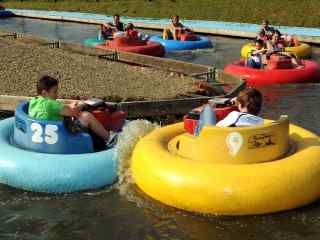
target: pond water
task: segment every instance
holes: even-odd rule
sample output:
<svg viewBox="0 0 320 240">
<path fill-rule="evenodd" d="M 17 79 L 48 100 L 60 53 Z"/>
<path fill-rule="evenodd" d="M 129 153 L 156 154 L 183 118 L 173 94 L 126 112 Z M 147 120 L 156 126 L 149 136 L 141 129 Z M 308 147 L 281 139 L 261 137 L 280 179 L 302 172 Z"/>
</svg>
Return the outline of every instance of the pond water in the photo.
<svg viewBox="0 0 320 240">
<path fill-rule="evenodd" d="M 167 207 L 148 198 L 132 185 L 129 190 L 120 192 L 118 187 L 107 187 L 98 191 L 58 195 L 52 195 L 27 192 L 0 185 L 0 239 L 30 239 L 34 240 L 47 239 L 53 240 L 84 239 L 108 239 L 116 240 L 143 239 L 150 240 L 154 239 L 191 240 L 195 239 L 208 240 L 247 240 L 251 239 L 268 240 L 315 240 L 320 239 L 320 201 L 299 209 L 269 215 L 237 217 L 207 216 L 201 216 Z M 290 121 L 314 132 L 320 135 L 320 109 L 318 105 L 320 97 L 320 84 L 305 84 L 293 85 L 278 85 L 260 89 L 265 95 L 265 99 L 262 116 L 267 118 L 276 119 L 283 114 L 289 115 Z M 97 27 L 93 25 L 44 21 L 21 18 L 0 19 L 0 30 L 23 32 L 52 39 L 73 42 L 81 42 L 86 38 L 96 36 Z M 186 53 L 172 54 L 167 57 L 198 63 L 212 65 L 222 68 L 226 64 L 239 58 L 241 46 L 249 40 L 216 37 L 211 37 L 217 46 L 214 50 L 203 50 Z M 314 48 L 314 59 L 320 60 L 320 52 L 318 48 Z M 1 114 L 2 119 L 9 116 Z"/>
</svg>

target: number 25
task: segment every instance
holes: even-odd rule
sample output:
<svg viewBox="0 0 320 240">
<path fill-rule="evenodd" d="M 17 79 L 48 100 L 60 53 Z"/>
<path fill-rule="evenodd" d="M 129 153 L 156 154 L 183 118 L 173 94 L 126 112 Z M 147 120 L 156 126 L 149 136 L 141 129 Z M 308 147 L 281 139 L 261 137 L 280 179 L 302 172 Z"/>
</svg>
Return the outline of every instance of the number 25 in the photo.
<svg viewBox="0 0 320 240">
<path fill-rule="evenodd" d="M 43 130 L 42 126 L 38 123 L 32 123 L 31 126 L 31 130 L 34 132 L 32 137 L 32 141 L 36 143 L 43 143 L 45 140 L 45 143 L 50 144 L 56 144 L 58 141 L 58 136 L 56 131 L 58 130 L 58 126 L 54 125 L 46 125 L 45 128 L 45 135 L 43 138 Z"/>
</svg>

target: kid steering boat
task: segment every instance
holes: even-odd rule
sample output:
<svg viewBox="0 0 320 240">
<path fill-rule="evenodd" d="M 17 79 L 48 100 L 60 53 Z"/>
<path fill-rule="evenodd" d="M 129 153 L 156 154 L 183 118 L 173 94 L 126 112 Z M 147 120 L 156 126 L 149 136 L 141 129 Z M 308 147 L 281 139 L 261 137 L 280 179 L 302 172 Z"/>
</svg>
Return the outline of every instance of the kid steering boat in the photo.
<svg viewBox="0 0 320 240">
<path fill-rule="evenodd" d="M 63 121 L 51 121 L 35 120 L 30 118 L 27 113 L 28 109 L 28 102 L 23 102 L 17 107 L 14 117 L 0 121 L 0 182 L 14 187 L 26 190 L 40 192 L 52 192 L 56 193 L 80 191 L 99 188 L 113 183 L 117 178 L 117 160 L 115 147 L 99 152 L 94 152 L 92 139 L 90 135 L 86 133 L 79 133 L 71 134 L 66 128 Z M 116 129 L 120 130 L 125 121 L 126 113 L 118 111 L 104 115 L 96 111 L 96 113 L 104 116 L 105 126 L 109 124 L 113 121 Z"/>
<path fill-rule="evenodd" d="M 264 125 L 238 128 L 229 127 L 221 128 L 213 126 L 204 126 L 198 138 L 186 132 L 182 123 L 174 124 L 155 130 L 140 140 L 134 150 L 132 158 L 132 171 L 135 182 L 141 190 L 151 197 L 167 205 L 188 211 L 209 214 L 238 215 L 261 214 L 281 211 L 302 206 L 312 202 L 320 197 L 320 141 L 318 136 L 304 129 L 289 123 L 286 117 L 276 121 L 266 120 Z"/>
</svg>

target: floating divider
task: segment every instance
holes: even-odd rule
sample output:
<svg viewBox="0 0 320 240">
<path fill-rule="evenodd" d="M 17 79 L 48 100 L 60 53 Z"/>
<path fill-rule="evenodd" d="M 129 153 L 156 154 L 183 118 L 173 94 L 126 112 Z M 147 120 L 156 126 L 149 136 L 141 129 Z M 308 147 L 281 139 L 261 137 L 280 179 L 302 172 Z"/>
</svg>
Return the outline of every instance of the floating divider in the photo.
<svg viewBox="0 0 320 240">
<path fill-rule="evenodd" d="M 207 102 L 210 99 L 224 97 L 233 97 L 237 95 L 240 90 L 244 89 L 246 85 L 244 81 L 240 81 L 240 84 L 235 87 L 228 93 L 224 95 L 216 96 L 212 97 L 195 95 L 183 96 L 179 98 L 175 99 L 168 99 L 153 101 L 136 101 L 113 103 L 118 107 L 116 108 L 129 112 L 129 117 L 133 118 L 152 117 L 166 115 L 181 115 L 186 113 L 192 109 Z M 19 103 L 23 101 L 27 101 L 31 100 L 31 97 L 21 96 L 16 96 L 0 95 L 0 110 L 5 111 L 14 111 L 16 107 Z M 59 99 L 59 101 L 66 103 L 70 102 L 70 99 Z M 79 101 L 78 99 L 73 101 Z"/>
<path fill-rule="evenodd" d="M 190 75 L 198 73 L 208 72 L 210 68 L 209 66 L 199 64 L 195 64 L 181 61 L 162 58 L 132 53 L 126 52 L 116 52 L 112 50 L 91 48 L 76 43 L 58 42 L 53 42 L 47 39 L 33 36 L 28 34 L 18 34 L 18 41 L 27 44 L 33 44 L 41 46 L 50 46 L 54 45 L 57 47 L 59 44 L 59 49 L 67 51 L 84 55 L 95 56 L 104 59 L 109 60 L 111 56 L 114 56 L 114 60 L 125 63 L 144 66 L 171 72 L 182 73 L 180 74 Z M 13 36 L 17 33 L 12 33 L 0 32 L 0 36 Z"/>
<path fill-rule="evenodd" d="M 228 93 L 217 96 L 200 96 L 196 94 L 190 94 L 182 96 L 179 96 L 175 99 L 166 99 L 154 101 L 136 101 L 113 103 L 120 109 L 129 112 L 129 117 L 134 118 L 148 117 L 152 117 L 164 115 L 181 115 L 187 113 L 189 110 L 199 106 L 200 105 L 206 103 L 209 99 L 216 98 L 226 97 L 231 98 L 238 95 L 239 91 L 243 90 L 246 86 L 246 82 L 243 80 L 231 75 L 227 74 L 220 70 L 216 70 L 215 74 L 219 85 L 228 85 L 232 87 L 232 89 Z M 29 101 L 32 97 L 22 96 L 18 96 L 0 95 L 0 110 L 5 111 L 14 111 L 16 107 L 20 102 L 25 101 Z M 59 101 L 66 103 L 70 102 L 70 99 L 59 99 Z M 210 90 L 213 87 L 209 85 Z M 204 85 L 208 86 L 205 81 Z M 78 101 L 77 99 L 72 101 Z"/>
<path fill-rule="evenodd" d="M 167 99 L 155 101 L 136 101 L 115 103 L 118 108 L 129 112 L 129 116 L 134 118 L 139 117 L 147 117 L 171 114 L 175 114 L 179 115 L 187 112 L 191 109 L 205 103 L 209 99 L 216 97 L 232 97 L 237 95 L 239 91 L 245 88 L 246 84 L 244 80 L 238 77 L 225 73 L 221 70 L 209 66 L 168 59 L 149 56 L 132 53 L 108 51 L 94 48 L 86 47 L 80 44 L 60 42 L 51 42 L 46 39 L 32 36 L 26 34 L 4 33 L 0 32 L 0 36 L 18 36 L 17 39 L 12 39 L 12 41 L 18 41 L 23 43 L 57 48 L 57 51 L 65 51 L 102 58 L 107 60 L 118 61 L 123 63 L 149 67 L 165 71 L 178 73 L 191 76 L 199 87 L 199 89 L 212 94 L 209 96 L 203 96 L 196 93 L 192 93 L 182 96 L 178 96 L 174 99 Z M 18 103 L 32 99 L 26 96 L 16 96 L 0 95 L 0 110 L 5 111 L 14 111 Z M 218 89 L 225 85 L 229 86 L 230 90 L 226 93 Z M 67 103 L 70 99 L 62 99 L 60 100 Z"/>
</svg>

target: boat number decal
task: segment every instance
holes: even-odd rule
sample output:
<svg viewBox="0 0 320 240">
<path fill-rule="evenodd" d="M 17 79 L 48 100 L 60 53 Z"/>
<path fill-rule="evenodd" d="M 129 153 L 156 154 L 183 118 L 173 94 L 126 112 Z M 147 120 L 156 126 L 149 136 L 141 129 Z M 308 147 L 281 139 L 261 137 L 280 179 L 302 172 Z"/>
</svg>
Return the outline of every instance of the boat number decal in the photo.
<svg viewBox="0 0 320 240">
<path fill-rule="evenodd" d="M 262 148 L 274 145 L 276 144 L 275 140 L 275 136 L 273 134 L 269 133 L 263 133 L 261 134 L 257 134 L 249 137 L 248 142 L 248 148 L 251 149 Z"/>
<path fill-rule="evenodd" d="M 43 127 L 38 123 L 32 123 L 31 125 L 31 129 L 33 132 L 32 141 L 35 143 L 42 143 L 44 142 L 48 144 L 56 144 L 58 141 L 58 133 L 57 135 L 58 126 L 54 125 L 46 125 L 45 128 L 45 135 L 43 138 Z"/>
<path fill-rule="evenodd" d="M 229 149 L 229 154 L 232 156 L 236 156 L 239 151 L 241 148 L 244 141 L 242 135 L 240 133 L 236 132 L 232 132 L 227 136 L 226 141 L 226 143 Z"/>
<path fill-rule="evenodd" d="M 31 126 L 31 130 L 34 132 L 32 137 L 32 141 L 36 143 L 42 143 L 43 141 L 42 135 L 43 131 L 42 126 L 40 124 L 36 123 L 32 123 Z"/>
</svg>

